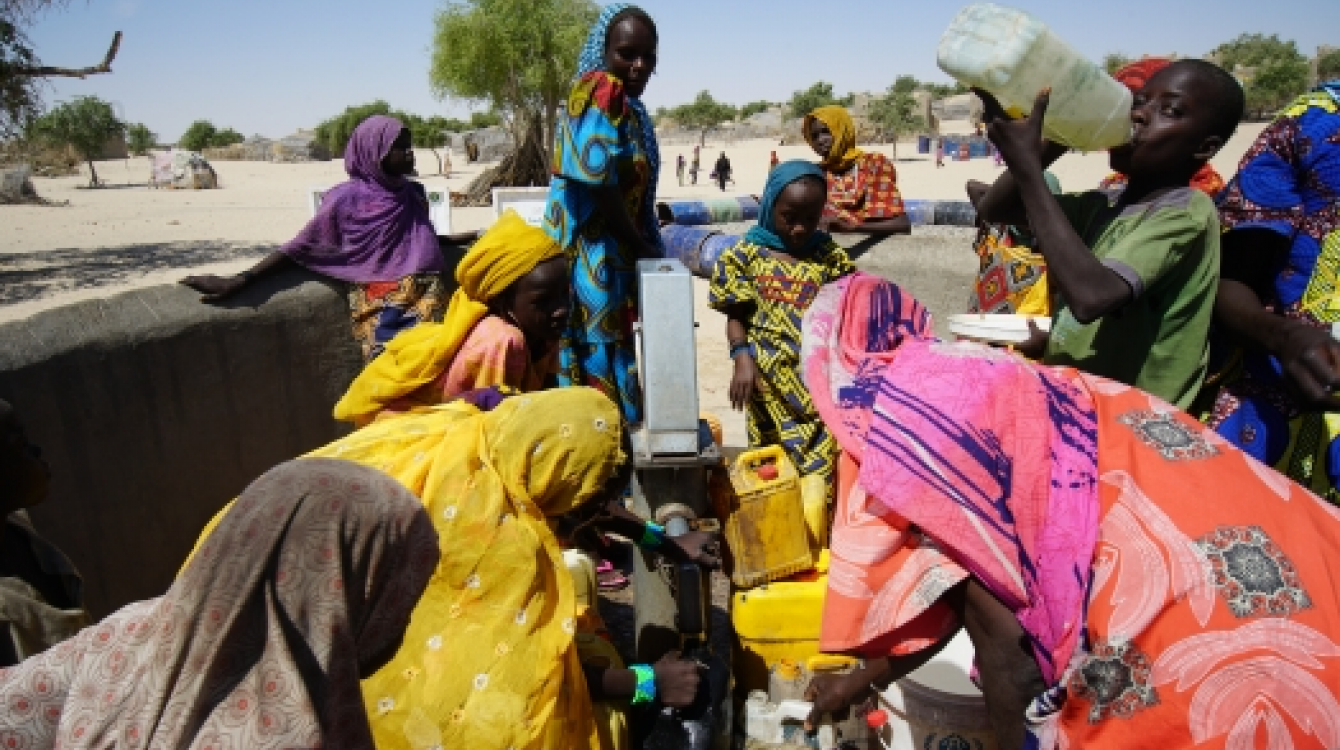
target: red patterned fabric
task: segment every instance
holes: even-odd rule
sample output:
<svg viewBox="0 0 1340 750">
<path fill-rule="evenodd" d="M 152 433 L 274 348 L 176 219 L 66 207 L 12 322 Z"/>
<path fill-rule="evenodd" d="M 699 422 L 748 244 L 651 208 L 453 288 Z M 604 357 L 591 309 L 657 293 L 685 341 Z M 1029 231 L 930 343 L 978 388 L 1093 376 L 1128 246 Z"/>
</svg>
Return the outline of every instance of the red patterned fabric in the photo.
<svg viewBox="0 0 1340 750">
<path fill-rule="evenodd" d="M 1159 57 L 1146 57 L 1125 66 L 1114 73 L 1113 78 L 1125 85 L 1134 93 L 1142 89 L 1150 77 L 1172 63 L 1172 59 Z"/>
<path fill-rule="evenodd" d="M 349 462 L 305 458 L 280 466 L 258 479 L 245 491 L 165 595 L 126 607 L 71 639 L 0 674 L 0 748 L 373 748 L 359 682 L 398 641 L 438 559 L 437 537 L 420 501 L 389 476 Z"/>
<path fill-rule="evenodd" d="M 827 173 L 828 200 L 824 212 L 825 218 L 839 218 L 849 222 L 858 224 L 867 220 L 895 218 L 904 215 L 905 211 L 902 198 L 897 186 L 897 174 L 895 164 L 882 154 L 871 152 L 862 152 L 851 169 L 842 174 Z"/>
<path fill-rule="evenodd" d="M 1207 162 L 1190 180 L 1189 186 L 1207 194 L 1213 199 L 1227 186 L 1222 176 Z M 1119 173 L 1112 173 L 1101 181 L 1099 187 L 1104 190 L 1113 190 L 1124 188 L 1127 182 L 1126 176 Z"/>
</svg>

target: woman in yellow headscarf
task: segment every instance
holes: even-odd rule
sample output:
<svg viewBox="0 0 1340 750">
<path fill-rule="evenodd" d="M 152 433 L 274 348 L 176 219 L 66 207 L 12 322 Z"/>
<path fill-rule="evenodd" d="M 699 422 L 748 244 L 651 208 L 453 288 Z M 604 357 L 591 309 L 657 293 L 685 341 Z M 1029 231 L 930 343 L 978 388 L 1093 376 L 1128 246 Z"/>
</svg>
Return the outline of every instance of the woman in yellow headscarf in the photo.
<svg viewBox="0 0 1340 750">
<path fill-rule="evenodd" d="M 660 532 L 661 551 L 675 559 L 716 564 L 704 534 L 667 540 L 659 527 L 641 522 L 622 508 L 622 492 L 631 475 L 631 458 L 617 406 L 596 390 L 576 386 L 505 398 L 486 413 L 462 400 L 380 420 L 309 455 L 353 461 L 388 473 L 422 500 L 439 538 L 441 558 L 394 655 L 361 684 L 365 704 L 378 750 L 426 750 L 430 748 L 506 749 L 622 748 L 624 721 L 613 705 L 655 701 L 671 707 L 691 704 L 698 684 L 697 665 L 673 652 L 655 664 L 624 668 L 612 646 L 599 640 L 597 614 L 580 609 L 552 526 L 562 517 L 578 528 L 593 524 L 634 538 Z"/>
<path fill-rule="evenodd" d="M 441 323 L 422 323 L 396 336 L 387 345 L 385 351 L 370 362 L 335 407 L 335 418 L 365 424 L 383 412 L 448 402 L 467 390 L 504 385 L 520 391 L 537 391 L 556 370 L 556 345 L 569 316 L 570 296 L 567 268 L 561 247 L 542 230 L 531 226 L 510 210 L 482 235 L 461 260 L 456 273 L 459 286 Z"/>
<path fill-rule="evenodd" d="M 878 235 L 910 234 L 911 228 L 897 185 L 896 168 L 890 159 L 879 153 L 862 151 L 856 147 L 856 126 L 851 116 L 842 106 L 828 105 L 816 109 L 803 119 L 803 133 L 807 141 L 818 155 L 827 180 L 828 198 L 824 211 L 823 228 L 830 232 L 855 232 Z"/>
</svg>

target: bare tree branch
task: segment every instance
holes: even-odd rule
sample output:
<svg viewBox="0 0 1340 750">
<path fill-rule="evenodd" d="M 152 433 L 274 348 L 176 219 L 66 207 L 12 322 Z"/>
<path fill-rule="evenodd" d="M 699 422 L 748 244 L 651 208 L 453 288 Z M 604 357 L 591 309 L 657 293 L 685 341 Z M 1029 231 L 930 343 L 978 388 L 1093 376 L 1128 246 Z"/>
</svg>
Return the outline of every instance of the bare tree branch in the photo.
<svg viewBox="0 0 1340 750">
<path fill-rule="evenodd" d="M 102 63 L 96 66 L 79 69 L 43 66 L 24 68 L 18 68 L 15 72 L 16 76 L 33 77 L 73 77 L 82 79 L 89 75 L 112 73 L 111 65 L 119 49 L 122 38 L 122 31 L 117 31 Z"/>
</svg>

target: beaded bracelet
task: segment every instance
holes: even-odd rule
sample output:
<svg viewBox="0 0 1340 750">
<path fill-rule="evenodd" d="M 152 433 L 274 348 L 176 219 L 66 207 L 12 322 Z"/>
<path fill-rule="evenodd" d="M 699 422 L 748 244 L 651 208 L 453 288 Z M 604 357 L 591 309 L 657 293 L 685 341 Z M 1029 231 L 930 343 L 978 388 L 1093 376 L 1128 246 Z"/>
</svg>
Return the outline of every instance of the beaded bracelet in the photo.
<svg viewBox="0 0 1340 750">
<path fill-rule="evenodd" d="M 665 528 L 653 522 L 648 521 L 644 527 L 644 531 L 642 537 L 638 540 L 637 545 L 644 549 L 652 550 L 657 549 L 664 545 L 667 538 Z"/>
<path fill-rule="evenodd" d="M 733 360 L 739 353 L 748 353 L 753 355 L 753 347 L 751 343 L 747 342 L 743 342 L 731 346 L 729 350 L 729 357 Z"/>
<path fill-rule="evenodd" d="M 643 664 L 634 664 L 629 667 L 636 674 L 636 685 L 634 694 L 631 700 L 631 705 L 642 705 L 652 703 L 656 698 L 657 692 L 654 669 L 650 666 Z"/>
</svg>

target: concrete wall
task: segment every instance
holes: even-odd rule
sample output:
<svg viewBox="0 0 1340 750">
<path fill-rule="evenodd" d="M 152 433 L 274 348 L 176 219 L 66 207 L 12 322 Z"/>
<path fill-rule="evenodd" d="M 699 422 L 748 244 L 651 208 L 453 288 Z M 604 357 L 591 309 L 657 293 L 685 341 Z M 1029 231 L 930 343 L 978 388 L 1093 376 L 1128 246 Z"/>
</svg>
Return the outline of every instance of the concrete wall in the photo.
<svg viewBox="0 0 1340 750">
<path fill-rule="evenodd" d="M 979 262 L 972 248 L 973 231 L 950 227 L 945 233 L 932 233 L 936 227 L 926 231 L 915 227 L 912 235 L 885 238 L 868 250 L 840 235 L 840 241 L 849 246 L 856 257 L 856 265 L 863 271 L 890 279 L 921 302 L 932 314 L 936 333 L 942 338 L 953 339 L 947 321 L 950 315 L 966 312 Z"/>
<path fill-rule="evenodd" d="M 331 417 L 331 408 L 361 366 L 361 356 L 351 337 L 344 289 L 294 266 L 260 281 L 223 307 L 202 304 L 194 291 L 175 285 L 153 287 L 48 311 L 23 321 L 0 325 L 0 397 L 9 400 L 23 417 L 31 440 L 42 448 L 53 472 L 52 495 L 31 514 L 38 528 L 72 557 L 86 579 L 86 601 L 98 618 L 129 602 L 163 593 L 205 522 L 254 478 L 272 466 L 332 440 L 347 431 Z"/>
</svg>

